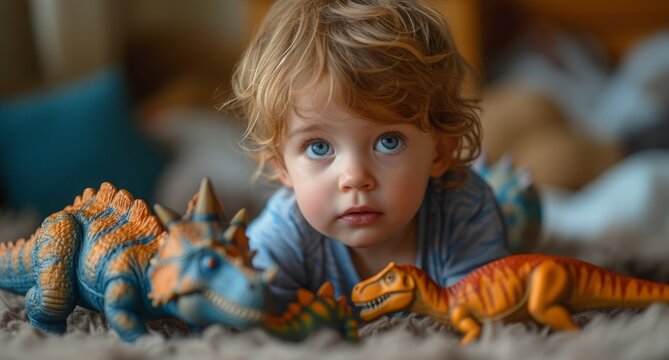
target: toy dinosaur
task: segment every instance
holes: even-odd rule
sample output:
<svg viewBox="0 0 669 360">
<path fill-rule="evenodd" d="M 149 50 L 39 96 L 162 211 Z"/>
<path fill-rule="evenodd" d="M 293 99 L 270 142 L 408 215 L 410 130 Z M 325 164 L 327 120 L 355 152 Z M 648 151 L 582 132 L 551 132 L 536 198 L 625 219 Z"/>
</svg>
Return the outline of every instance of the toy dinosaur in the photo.
<svg viewBox="0 0 669 360">
<path fill-rule="evenodd" d="M 340 296 L 335 302 L 334 297 L 334 288 L 330 282 L 325 282 L 315 294 L 303 288 L 297 291 L 297 302 L 288 304 L 288 309 L 283 315 L 267 315 L 263 324 L 264 328 L 275 336 L 285 340 L 299 341 L 308 337 L 315 329 L 328 328 L 337 331 L 344 339 L 353 341 L 358 340 L 358 325 L 352 313 L 352 309 L 348 305 L 344 296 Z"/>
<path fill-rule="evenodd" d="M 399 311 L 408 311 L 431 317 L 464 333 L 462 344 L 469 343 L 480 335 L 481 323 L 500 320 L 508 322 L 529 319 L 558 330 L 576 330 L 580 328 L 571 320 L 571 312 L 618 307 L 633 308 L 643 308 L 654 302 L 669 302 L 669 285 L 651 282 L 612 272 L 585 262 L 569 258 L 544 255 L 514 255 L 494 261 L 479 268 L 449 287 L 443 288 L 438 285 L 422 271 L 411 265 L 396 265 L 391 263 L 379 273 L 357 284 L 352 291 L 352 302 L 361 309 L 360 317 L 364 322 L 386 314 Z"/>
<path fill-rule="evenodd" d="M 39 229 L 27 240 L 0 244 L 0 288 L 26 296 L 26 314 L 36 328 L 54 332 L 64 332 L 67 317 L 77 305 L 103 312 L 111 327 L 125 340 L 132 341 L 146 332 L 143 320 L 176 317 L 195 329 L 216 323 L 240 329 L 261 325 L 279 337 L 295 339 L 324 324 L 341 329 L 346 337 L 355 338 L 355 323 L 351 324 L 350 310 L 333 300 L 327 285 L 316 295 L 303 291 L 298 294 L 302 307 L 295 307 L 283 316 L 266 314 L 266 284 L 273 278 L 273 269 L 260 272 L 251 266 L 252 253 L 244 233 L 247 220 L 245 210 L 240 210 L 227 227 L 227 220 L 208 180 L 204 179 L 197 194 L 190 202 L 186 214 L 182 217 L 172 210 L 156 205 L 155 210 L 166 229 L 151 212 L 144 201 L 134 198 L 125 190 L 118 190 L 109 183 L 103 183 L 98 191 L 88 188 L 71 205 L 47 218 Z"/>
<path fill-rule="evenodd" d="M 537 246 L 540 239 L 541 231 L 542 215 L 540 197 L 527 168 L 515 169 L 513 165 L 513 161 L 510 156 L 504 156 L 492 166 L 488 165 L 483 154 L 475 162 L 472 167 L 481 177 L 487 181 L 494 193 L 506 223 L 508 244 L 512 253 L 527 253 Z"/>
</svg>

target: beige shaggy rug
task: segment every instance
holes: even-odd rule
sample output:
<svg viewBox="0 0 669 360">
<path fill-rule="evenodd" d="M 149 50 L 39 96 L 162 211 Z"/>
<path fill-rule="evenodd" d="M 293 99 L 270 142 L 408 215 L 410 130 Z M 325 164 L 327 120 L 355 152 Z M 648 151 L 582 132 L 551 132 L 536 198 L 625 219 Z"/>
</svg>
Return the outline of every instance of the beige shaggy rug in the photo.
<svg viewBox="0 0 669 360">
<path fill-rule="evenodd" d="M 114 333 L 109 330 L 104 319 L 100 314 L 79 308 L 69 317 L 67 334 L 61 336 L 39 332 L 30 326 L 23 309 L 23 297 L 0 291 L 0 360 L 25 359 L 188 359 L 343 359 L 645 359 L 669 359 L 669 305 L 656 304 L 642 311 L 620 309 L 578 314 L 575 320 L 584 327 L 581 332 L 554 332 L 532 323 L 485 325 L 480 340 L 465 347 L 459 345 L 460 335 L 449 328 L 435 323 L 430 319 L 411 316 L 407 318 L 383 318 L 360 327 L 361 341 L 357 343 L 344 342 L 334 332 L 320 331 L 302 343 L 287 343 L 276 340 L 260 330 L 237 332 L 218 326 L 210 327 L 200 334 L 188 335 L 175 322 L 165 321 L 150 323 L 150 334 L 131 344 L 125 343 Z M 653 238 L 634 238 L 629 234 L 612 231 L 610 235 L 594 242 L 545 241 L 539 251 L 576 257 L 601 265 L 609 269 L 658 281 L 669 282 L 669 240 Z M 3 223 L 4 230 L 8 230 L 7 224 L 20 225 L 15 219 Z M 2 239 L 13 238 L 6 231 Z"/>
</svg>

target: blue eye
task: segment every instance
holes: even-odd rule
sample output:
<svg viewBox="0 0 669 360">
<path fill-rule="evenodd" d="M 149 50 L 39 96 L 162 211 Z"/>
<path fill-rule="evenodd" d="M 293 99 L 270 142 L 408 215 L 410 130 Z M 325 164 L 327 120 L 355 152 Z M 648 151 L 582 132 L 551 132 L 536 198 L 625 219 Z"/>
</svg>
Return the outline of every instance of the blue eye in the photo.
<svg viewBox="0 0 669 360">
<path fill-rule="evenodd" d="M 375 150 L 385 154 L 394 154 L 400 152 L 404 147 L 404 140 L 401 135 L 392 133 L 381 135 L 381 137 L 377 141 L 374 148 Z"/>
<path fill-rule="evenodd" d="M 332 154 L 331 146 L 327 142 L 321 141 L 315 141 L 308 144 L 306 148 L 306 153 L 309 158 L 316 159 L 321 159 Z"/>
</svg>

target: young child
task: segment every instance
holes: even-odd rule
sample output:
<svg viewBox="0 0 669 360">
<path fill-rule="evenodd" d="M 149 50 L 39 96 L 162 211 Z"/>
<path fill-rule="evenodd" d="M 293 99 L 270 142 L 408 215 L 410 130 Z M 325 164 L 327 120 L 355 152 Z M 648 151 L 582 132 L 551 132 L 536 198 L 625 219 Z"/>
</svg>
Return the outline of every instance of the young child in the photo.
<svg viewBox="0 0 669 360">
<path fill-rule="evenodd" d="M 247 122 L 248 147 L 259 161 L 259 170 L 266 169 L 284 185 L 268 202 L 262 214 L 247 228 L 251 246 L 258 251 L 253 263 L 261 269 L 276 265 L 278 272 L 272 287 L 275 296 L 287 302 L 294 299 L 297 288 L 317 289 L 325 280 L 333 283 L 337 295 L 348 295 L 355 284 L 383 269 L 390 262 L 414 264 L 430 274 L 441 285 L 450 285 L 472 270 L 507 254 L 503 219 L 487 184 L 468 169 L 467 164 L 479 154 L 480 128 L 475 101 L 464 99 L 461 88 L 466 66 L 455 47 L 443 16 L 425 3 L 417 0 L 279 0 L 272 8 L 237 66 L 233 79 L 233 98 L 226 107 L 238 111 Z"/>
</svg>

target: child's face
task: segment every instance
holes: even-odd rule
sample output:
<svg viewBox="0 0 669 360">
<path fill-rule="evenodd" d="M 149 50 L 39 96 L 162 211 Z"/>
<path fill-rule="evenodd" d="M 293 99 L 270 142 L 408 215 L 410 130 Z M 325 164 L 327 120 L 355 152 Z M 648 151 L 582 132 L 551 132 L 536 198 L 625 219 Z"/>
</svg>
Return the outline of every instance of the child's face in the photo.
<svg viewBox="0 0 669 360">
<path fill-rule="evenodd" d="M 326 107 L 316 96 L 306 95 L 297 98 L 299 113 L 292 111 L 288 117 L 286 137 L 282 149 L 283 164 L 275 161 L 282 183 L 294 189 L 298 205 L 305 218 L 315 229 L 352 247 L 365 248 L 383 244 L 392 239 L 401 241 L 407 232 L 422 202 L 430 176 L 438 176 L 448 169 L 451 161 L 438 153 L 436 137 L 410 124 L 387 124 L 367 121 L 353 115 L 332 102 Z"/>
</svg>

